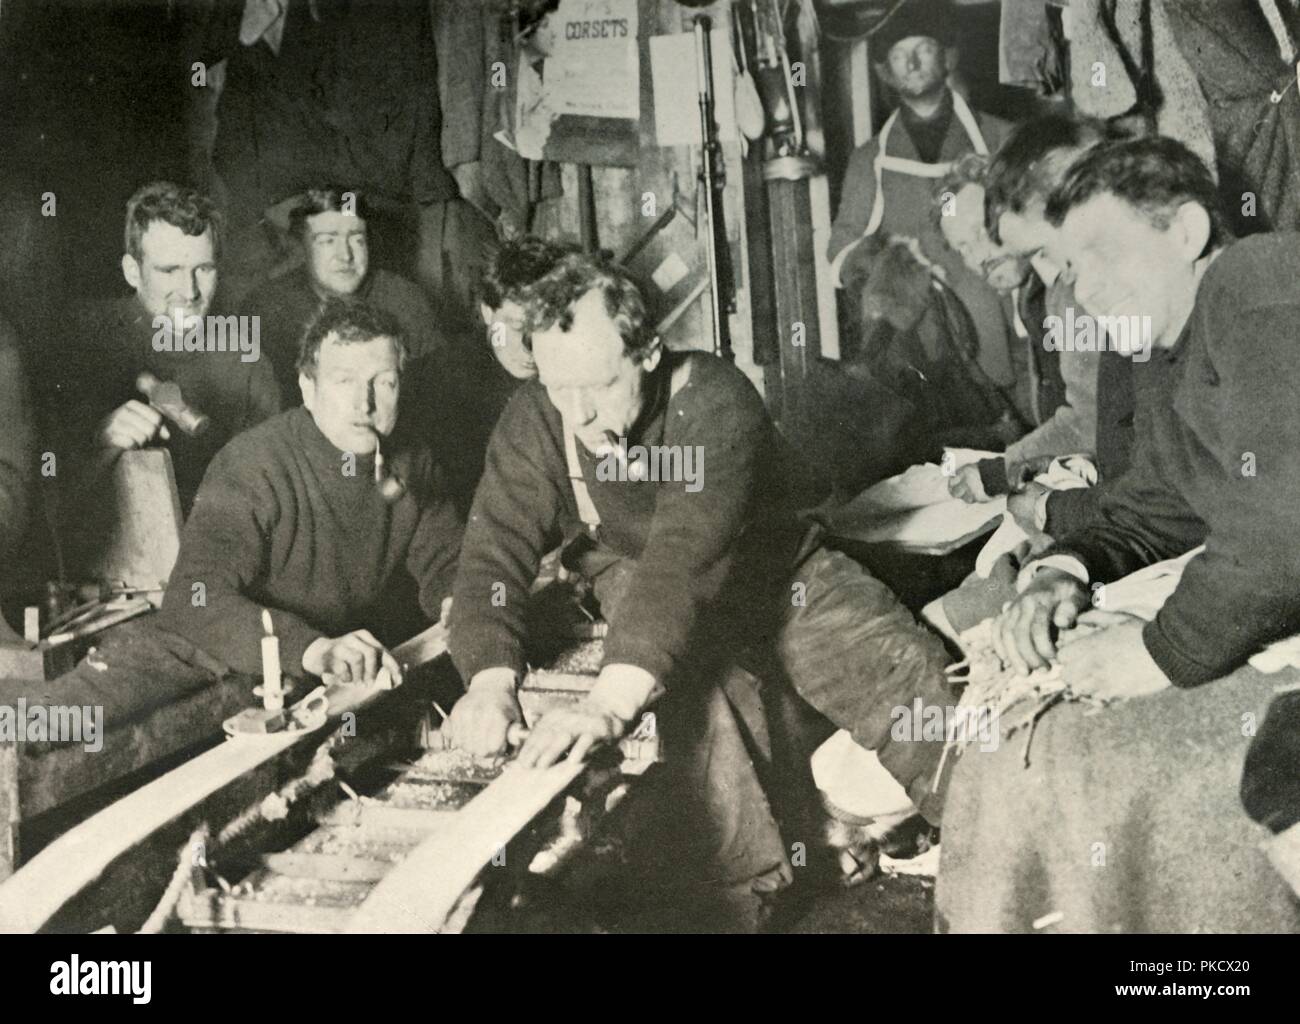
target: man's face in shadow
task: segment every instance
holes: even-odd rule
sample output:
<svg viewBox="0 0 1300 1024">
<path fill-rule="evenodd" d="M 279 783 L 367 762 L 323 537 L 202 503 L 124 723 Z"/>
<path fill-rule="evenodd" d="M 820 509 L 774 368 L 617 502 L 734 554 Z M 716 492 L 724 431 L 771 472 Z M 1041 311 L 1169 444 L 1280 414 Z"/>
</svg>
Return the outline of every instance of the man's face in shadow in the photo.
<svg viewBox="0 0 1300 1024">
<path fill-rule="evenodd" d="M 944 87 L 951 68 L 950 53 L 936 40 L 927 36 L 910 36 L 899 41 L 889 50 L 885 62 L 877 66 L 885 82 L 897 91 L 902 99 L 929 99 L 937 97 Z"/>
<path fill-rule="evenodd" d="M 308 269 L 313 283 L 318 292 L 335 297 L 346 297 L 354 294 L 364 281 L 369 269 L 368 235 L 366 221 L 356 216 L 336 211 L 325 211 L 308 217 L 303 227 Z"/>
</svg>

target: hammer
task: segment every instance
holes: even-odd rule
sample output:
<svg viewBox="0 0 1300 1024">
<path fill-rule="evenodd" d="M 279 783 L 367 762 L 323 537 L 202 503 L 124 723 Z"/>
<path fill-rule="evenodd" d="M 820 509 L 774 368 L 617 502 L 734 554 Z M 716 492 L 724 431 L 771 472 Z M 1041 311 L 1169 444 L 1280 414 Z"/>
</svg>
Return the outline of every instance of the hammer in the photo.
<svg viewBox="0 0 1300 1024">
<path fill-rule="evenodd" d="M 210 418 L 187 405 L 183 398 L 180 387 L 173 382 L 163 382 L 150 372 L 144 371 L 137 377 L 136 386 L 149 400 L 150 405 L 163 415 L 188 436 L 201 436 L 210 426 Z"/>
</svg>

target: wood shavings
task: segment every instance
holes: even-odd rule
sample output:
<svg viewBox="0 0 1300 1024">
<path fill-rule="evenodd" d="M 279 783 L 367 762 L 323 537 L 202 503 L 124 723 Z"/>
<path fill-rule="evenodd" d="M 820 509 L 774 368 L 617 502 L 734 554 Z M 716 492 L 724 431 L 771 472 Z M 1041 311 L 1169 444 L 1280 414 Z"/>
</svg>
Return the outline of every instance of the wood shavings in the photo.
<svg viewBox="0 0 1300 1024">
<path fill-rule="evenodd" d="M 453 782 L 436 782 L 400 782 L 388 788 L 384 802 L 394 807 L 436 810 L 462 807 L 481 791 L 479 786 Z"/>
<path fill-rule="evenodd" d="M 292 903 L 308 906 L 328 906 L 346 908 L 358 907 L 373 887 L 368 883 L 305 878 L 273 874 L 268 876 L 256 886 L 247 886 L 239 895 L 257 902 Z"/>
<path fill-rule="evenodd" d="M 449 747 L 441 750 L 428 750 L 417 760 L 410 767 L 420 776 L 455 782 L 489 783 L 499 775 L 503 766 L 503 758 L 479 758 L 459 748 Z"/>
<path fill-rule="evenodd" d="M 545 672 L 565 674 L 594 675 L 599 672 L 604 655 L 604 642 L 602 638 L 596 638 L 578 643 L 558 656 Z M 537 674 L 545 674 L 541 669 Z"/>
<path fill-rule="evenodd" d="M 1003 665 L 993 646 L 995 619 L 990 618 L 963 632 L 960 638 L 962 648 L 966 651 L 969 670 L 954 722 L 957 728 L 948 738 L 948 745 L 963 748 L 977 738 L 973 730 L 962 728 L 962 723 L 987 722 L 999 730 L 1004 739 L 1027 727 L 1032 727 L 1047 709 L 1060 701 L 1079 701 L 1099 707 L 1102 702 L 1090 696 L 1075 694 L 1064 680 L 1060 664 L 1055 664 L 1023 674 Z"/>
</svg>

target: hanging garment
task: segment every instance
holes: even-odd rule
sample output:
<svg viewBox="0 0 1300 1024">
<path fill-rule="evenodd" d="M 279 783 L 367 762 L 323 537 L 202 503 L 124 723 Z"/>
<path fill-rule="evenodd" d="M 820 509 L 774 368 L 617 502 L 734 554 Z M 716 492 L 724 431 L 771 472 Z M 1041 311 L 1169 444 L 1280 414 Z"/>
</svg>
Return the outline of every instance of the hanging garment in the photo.
<svg viewBox="0 0 1300 1024">
<path fill-rule="evenodd" d="M 1046 0 L 1002 0 L 999 29 L 999 80 L 1000 84 L 1024 87 L 1038 87 L 1042 81 L 1042 71 L 1047 55 L 1052 51 Z"/>
<path fill-rule="evenodd" d="M 413 3 L 357 4 L 334 0 L 281 3 L 278 21 L 267 22 L 270 7 L 213 9 L 202 55 L 209 62 L 228 59 L 225 84 L 218 105 L 213 161 L 235 204 L 260 215 L 267 207 L 321 182 L 342 183 L 394 201 L 430 202 L 454 197 L 457 188 L 441 162 L 437 66 L 427 5 Z"/>
<path fill-rule="evenodd" d="M 1300 226 L 1300 91 L 1297 87 L 1294 16 L 1288 3 L 1265 0 L 1166 0 L 1167 17 L 1179 47 L 1193 67 L 1207 106 L 1225 210 L 1238 235 L 1262 231 L 1293 230 Z"/>
<path fill-rule="evenodd" d="M 1209 113 L 1194 70 L 1175 36 L 1171 21 L 1179 1 L 1147 0 L 1118 4 L 1113 0 L 1072 0 L 1069 10 L 1070 27 L 1071 96 L 1079 113 L 1104 119 L 1137 113 L 1153 118 L 1153 127 L 1160 133 L 1180 140 L 1214 169 L 1214 148 Z"/>
</svg>

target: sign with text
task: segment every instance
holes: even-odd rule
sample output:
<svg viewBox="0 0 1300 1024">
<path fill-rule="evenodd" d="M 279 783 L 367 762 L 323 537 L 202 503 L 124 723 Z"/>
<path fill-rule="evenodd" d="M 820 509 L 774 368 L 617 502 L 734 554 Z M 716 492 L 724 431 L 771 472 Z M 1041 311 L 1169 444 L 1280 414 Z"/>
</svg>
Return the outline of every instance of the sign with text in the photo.
<svg viewBox="0 0 1300 1024">
<path fill-rule="evenodd" d="M 564 115 L 638 120 L 640 113 L 640 89 L 637 38 L 637 0 L 562 0 L 556 16 L 559 20 L 555 58 L 547 63 L 547 91 L 555 114 Z"/>
</svg>

